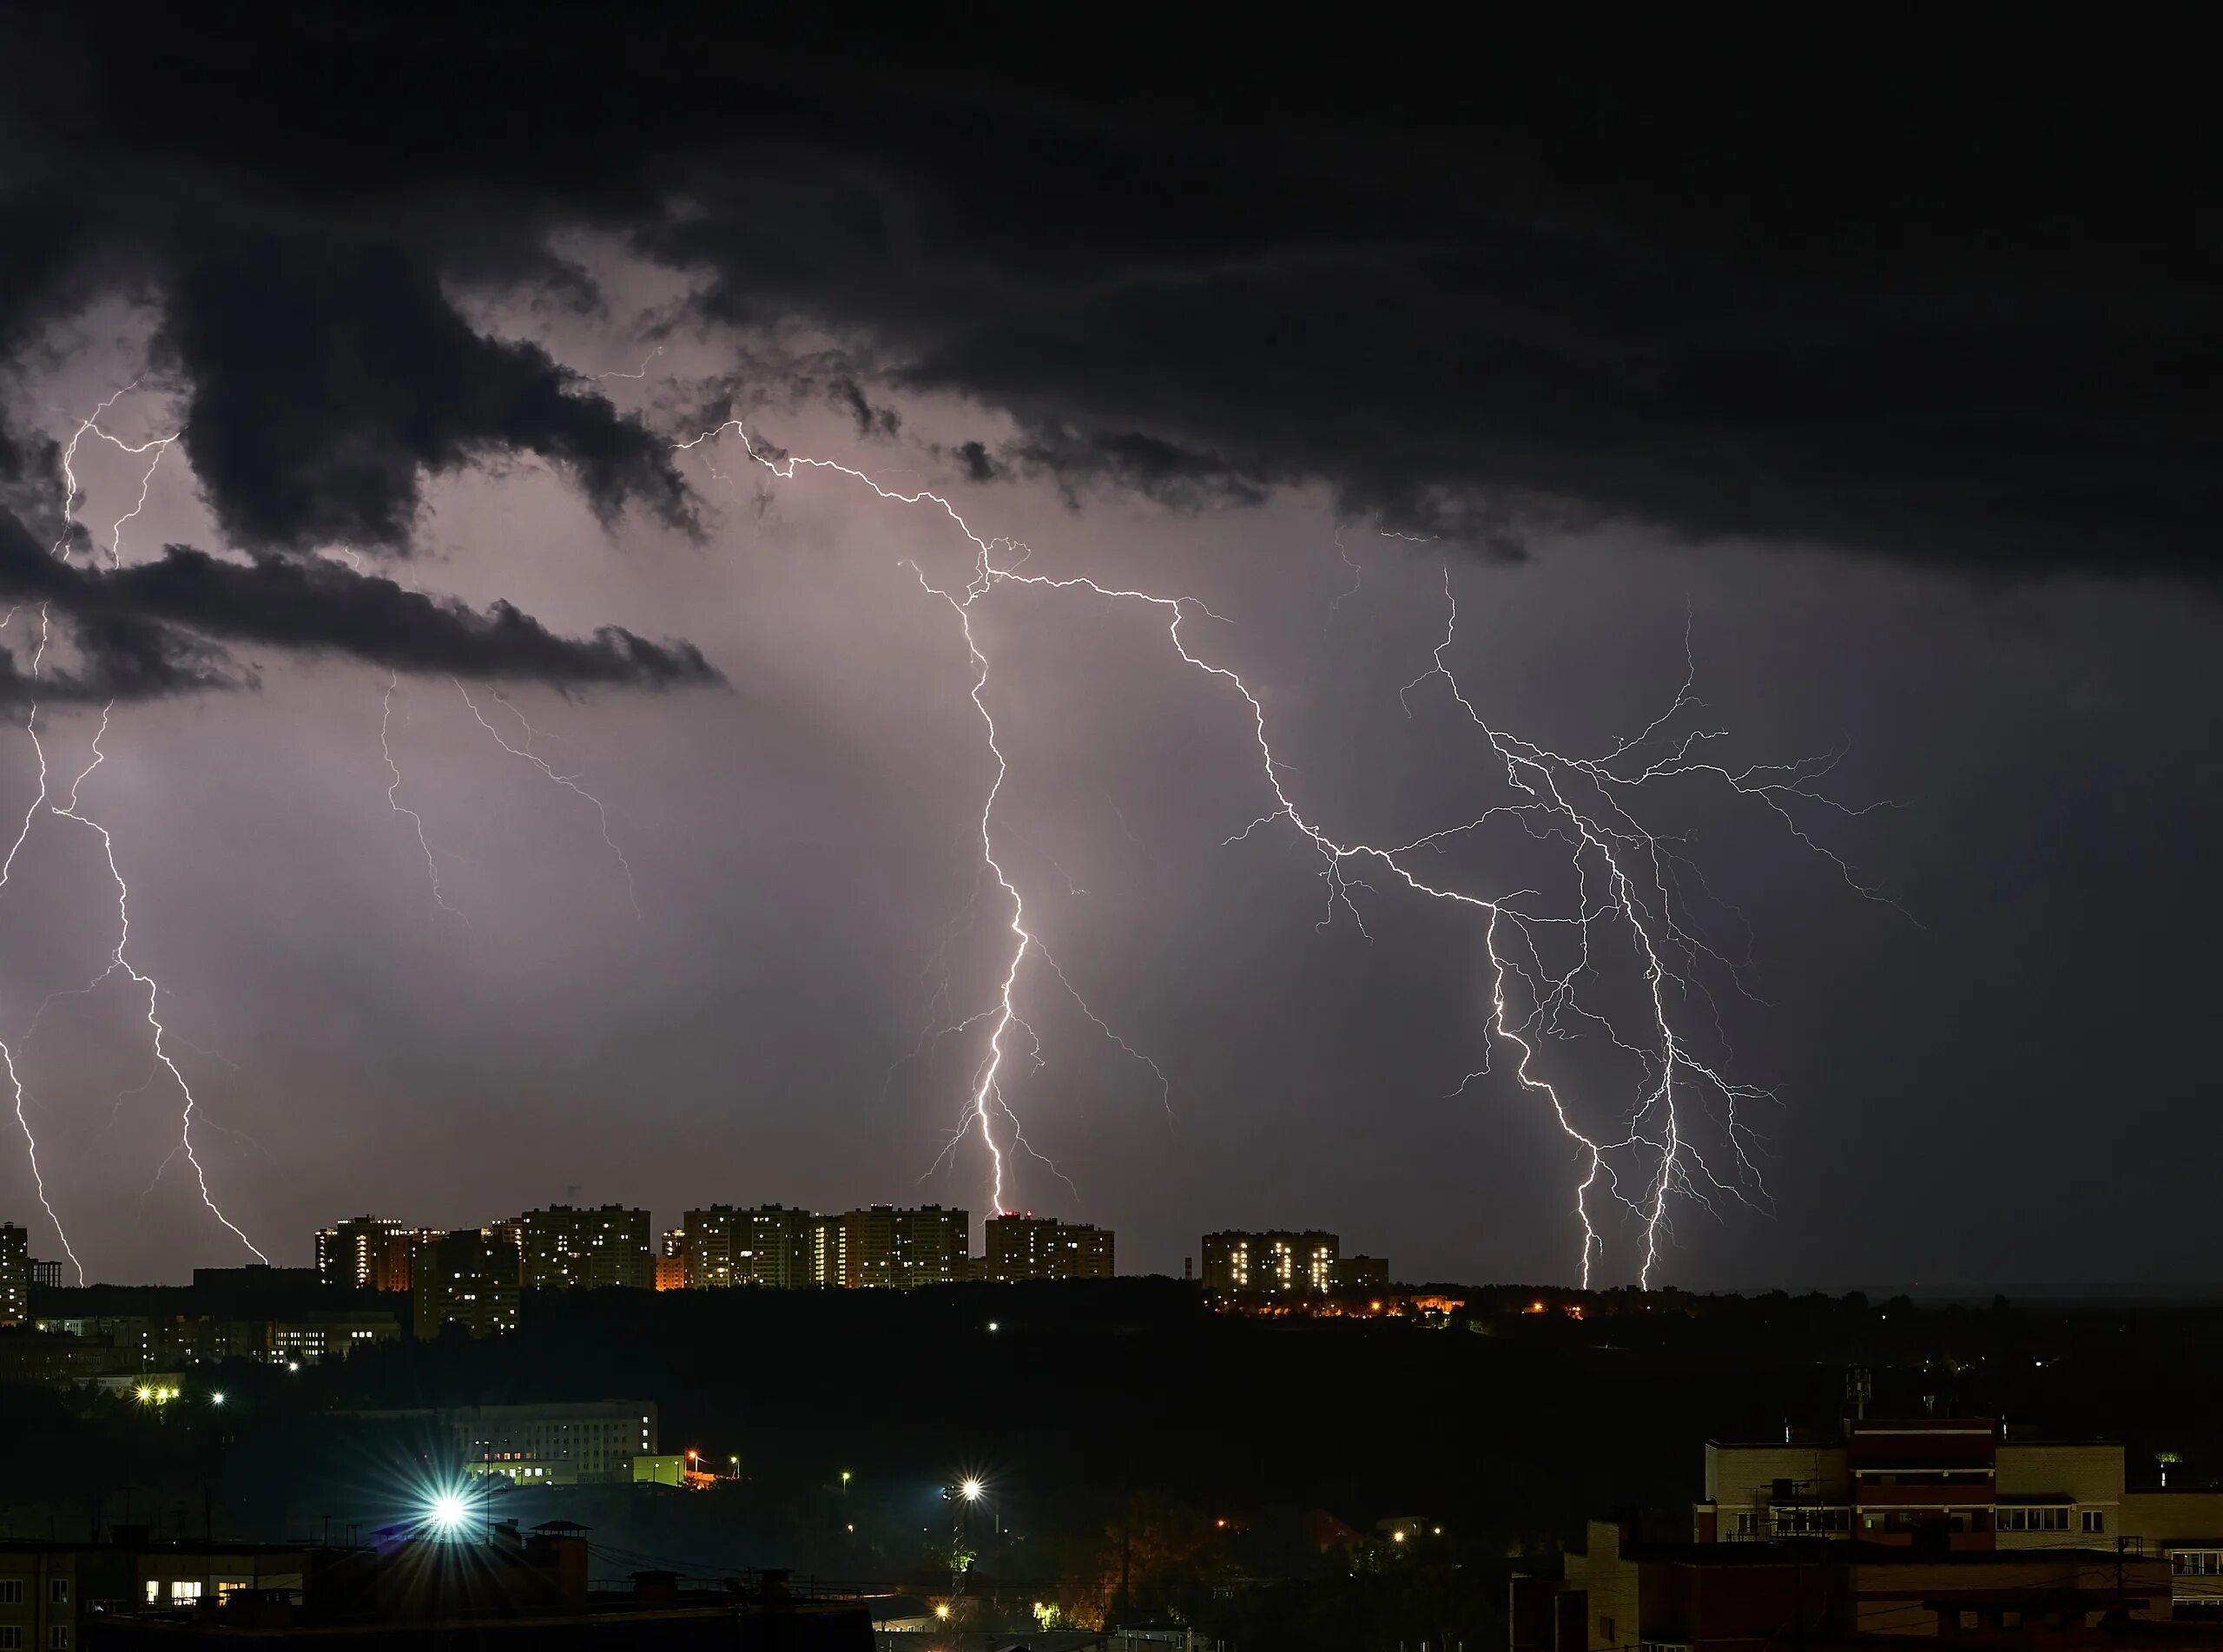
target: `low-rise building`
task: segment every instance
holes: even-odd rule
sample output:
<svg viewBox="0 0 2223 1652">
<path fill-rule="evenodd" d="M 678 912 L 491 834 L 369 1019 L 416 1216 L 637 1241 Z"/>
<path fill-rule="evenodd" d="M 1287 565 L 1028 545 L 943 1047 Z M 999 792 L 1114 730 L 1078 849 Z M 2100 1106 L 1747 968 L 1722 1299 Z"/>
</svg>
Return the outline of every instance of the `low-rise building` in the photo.
<svg viewBox="0 0 2223 1652">
<path fill-rule="evenodd" d="M 1704 1497 L 1693 1507 L 1692 1536 L 1700 1543 L 1774 1543 L 1804 1538 L 1955 1551 L 2117 1550 L 2166 1563 L 2174 1579 L 2171 1599 L 2179 1611 L 2223 1611 L 2223 1491 L 2134 1491 L 2127 1490 L 2123 1447 L 2109 1441 L 2051 1441 L 2007 1435 L 1988 1418 L 1927 1418 L 1911 1420 L 1853 1419 L 1830 1438 L 1749 1443 L 1707 1443 Z"/>
<path fill-rule="evenodd" d="M 632 1483 L 636 1461 L 657 1456 L 657 1408 L 652 1401 L 614 1399 L 609 1400 L 360 1412 L 349 1414 L 373 1421 L 429 1424 L 433 1436 L 452 1450 L 455 1467 L 466 1474 L 495 1476 L 522 1484 L 556 1485 Z"/>
<path fill-rule="evenodd" d="M 2165 1559 L 2097 1547 L 1987 1550 L 1812 1540 L 1639 1544 L 1626 1524 L 1593 1521 L 1582 1551 L 1564 1555 L 1558 1574 L 1516 1571 L 1510 1591 L 1507 1642 L 1513 1652 L 1693 1652 L 1699 1649 L 1760 1652 L 1769 1647 L 1892 1636 L 2023 1645 L 2047 1630 L 2071 1639 L 2103 1626 L 2165 1624 L 2172 1615 L 2170 1568 Z"/>
<path fill-rule="evenodd" d="M 300 1590 L 310 1550 L 302 1545 L 249 1544 L 190 1540 L 155 1542 L 145 1526 L 122 1525 L 104 1542 L 77 1543 L 0 1538 L 0 1649 L 56 1649 L 71 1652 L 85 1646 L 88 1623 L 95 1615 L 155 1604 L 191 1607 L 259 1590 Z"/>
</svg>

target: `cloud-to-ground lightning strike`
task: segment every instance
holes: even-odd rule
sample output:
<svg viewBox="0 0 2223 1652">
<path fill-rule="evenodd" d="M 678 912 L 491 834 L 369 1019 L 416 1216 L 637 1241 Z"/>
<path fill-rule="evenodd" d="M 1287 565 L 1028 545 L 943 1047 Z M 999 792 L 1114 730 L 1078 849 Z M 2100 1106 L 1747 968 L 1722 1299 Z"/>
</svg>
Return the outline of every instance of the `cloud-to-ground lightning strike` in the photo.
<svg viewBox="0 0 2223 1652">
<path fill-rule="evenodd" d="M 513 704 L 498 694 L 493 697 L 518 720 L 525 731 L 527 743 L 522 747 L 511 744 L 486 717 L 458 679 L 451 679 L 458 694 L 477 721 L 504 750 L 535 766 L 552 782 L 576 793 L 596 808 L 602 837 L 623 872 L 628 898 L 637 919 L 646 922 L 638 903 L 632 866 L 610 832 L 607 811 L 600 799 L 578 785 L 574 778 L 561 773 L 531 748 L 538 734 Z"/>
<path fill-rule="evenodd" d="M 0 1041 L 0 1063 L 4 1063 L 12 1094 L 15 1116 L 26 1143 L 27 1155 L 38 1199 L 75 1269 L 81 1286 L 84 1281 L 83 1267 L 49 1199 L 39 1161 L 37 1143 L 28 1117 L 23 1084 L 16 1068 L 15 1052 L 4 1041 Z M 38 812 L 48 798 L 48 767 L 44 749 L 36 729 L 37 706 L 34 696 L 27 716 L 26 731 L 36 754 L 38 766 L 37 791 L 3 862 L 0 862 L 0 892 L 4 892 L 12 876 L 15 865 Z M 50 635 L 48 609 L 43 604 L 40 610 L 40 635 L 29 677 L 35 685 Z"/>
<path fill-rule="evenodd" d="M 37 734 L 36 684 L 50 638 L 50 614 L 42 603 L 40 638 L 29 675 L 34 688 L 25 727 L 39 761 L 38 791 L 0 872 L 0 887 L 3 887 L 42 806 L 87 827 L 100 837 L 110 875 L 116 886 L 119 935 L 109 964 L 86 989 L 88 992 L 120 970 L 148 993 L 146 1015 L 156 1061 L 171 1074 L 184 1097 L 179 1143 L 170 1157 L 181 1151 L 193 1167 L 203 1205 L 261 1260 L 268 1259 L 217 1205 L 194 1146 L 192 1130 L 198 1099 L 164 1045 L 166 1029 L 158 1016 L 160 985 L 129 960 L 129 890 L 117 863 L 112 833 L 106 826 L 80 811 L 83 784 L 106 759 L 102 745 L 109 726 L 114 703 L 104 706 L 91 747 L 91 760 L 74 780 L 66 806 L 49 806 L 46 754 Z M 152 456 L 142 475 L 135 503 L 114 523 L 107 553 L 110 567 L 121 567 L 122 530 L 144 510 L 156 470 L 178 433 L 129 444 L 109 431 L 98 421 L 131 385 L 108 397 L 78 424 L 60 454 L 63 490 L 60 533 L 52 553 L 63 560 L 70 555 L 76 530 L 76 510 L 82 492 L 74 465 L 79 445 L 89 433 L 129 456 Z M 82 1281 L 82 1267 L 46 1195 L 12 1052 L 0 1045 L 0 1058 L 4 1060 L 43 1203 Z"/>
<path fill-rule="evenodd" d="M 91 761 L 74 780 L 66 806 L 55 808 L 54 813 L 87 826 L 100 837 L 107 865 L 116 887 L 119 935 L 108 967 L 92 984 L 96 985 L 119 970 L 148 991 L 146 1021 L 151 1030 L 155 1057 L 168 1070 L 185 1098 L 179 1142 L 171 1156 L 181 1152 L 194 1171 L 202 1204 L 260 1260 L 267 1263 L 268 1258 L 218 1206 L 209 1188 L 205 1170 L 193 1145 L 192 1125 L 198 1102 L 186 1076 L 164 1047 L 165 1029 L 157 1014 L 160 988 L 155 980 L 131 964 L 128 952 L 129 939 L 129 889 L 116 862 L 113 836 L 107 827 L 80 811 L 80 793 L 85 782 L 106 760 L 101 743 L 109 727 L 109 712 L 105 709 L 91 746 Z"/>
<path fill-rule="evenodd" d="M 1679 1027 L 1670 995 L 1698 992 L 1669 960 L 1722 959 L 1673 916 L 1672 850 L 1628 813 L 1630 793 L 1672 777 L 1706 778 L 1772 809 L 1802 844 L 1815 846 L 1787 808 L 1792 796 L 1857 814 L 1810 788 L 1828 767 L 1813 761 L 1733 770 L 1698 755 L 1721 730 L 1670 734 L 1673 719 L 1698 704 L 1688 676 L 1666 711 L 1600 758 L 1567 757 L 1489 725 L 1458 682 L 1444 656 L 1455 638 L 1456 609 L 1445 571 L 1451 619 L 1415 687 L 1437 676 L 1486 739 L 1515 797 L 1462 824 L 1393 846 L 1336 838 L 1309 817 L 1286 788 L 1263 704 L 1241 675 L 1193 651 L 1183 629 L 1191 617 L 1220 618 L 1197 599 L 1025 571 L 1026 547 L 977 534 L 947 498 L 928 490 L 897 491 L 837 461 L 761 453 L 737 418 L 676 444 L 689 451 L 729 431 L 738 434 L 749 457 L 777 479 L 795 480 L 800 465 L 849 477 L 890 503 L 938 507 L 973 546 L 968 582 L 954 590 L 935 586 L 914 567 L 921 586 L 952 608 L 974 671 L 971 694 L 997 766 L 980 826 L 983 862 L 1011 901 L 1013 947 L 993 1009 L 945 1030 L 955 1032 L 993 1021 L 986 1054 L 974 1077 L 968 1112 L 990 1156 L 994 1207 L 1002 1209 L 1006 1164 L 993 1127 L 996 1112 L 1013 1119 L 1000 1087 L 1014 1028 L 1033 1037 L 1015 1003 L 1022 969 L 1041 943 L 1027 925 L 1024 899 L 995 853 L 993 814 L 1009 771 L 985 696 L 990 668 L 971 622 L 973 607 L 1002 585 L 1079 593 L 1157 610 L 1181 661 L 1229 687 L 1244 702 L 1270 807 L 1225 841 L 1233 844 L 1283 821 L 1321 857 L 1327 925 L 1342 909 L 1366 932 L 1353 892 L 1369 888 L 1354 872 L 1372 865 L 1419 894 L 1472 911 L 1481 921 L 1490 1036 L 1513 1052 L 1514 1082 L 1547 1105 L 1582 1169 L 1573 1198 L 1581 1236 L 1579 1275 L 1586 1287 L 1606 1249 L 1597 1201 L 1609 1198 L 1632 1213 L 1643 1235 L 1638 1283 L 1652 1284 L 1676 1197 L 1711 1208 L 1716 1195 L 1749 1201 L 1765 1195 L 1738 1106 L 1765 1093 L 1732 1082 L 1696 1056 Z M 1482 894 L 1433 883 L 1413 870 L 1412 858 L 1502 818 L 1567 844 L 1576 900 L 1568 915 L 1530 912 L 1531 890 Z M 1536 1071 L 1537 1043 L 1570 1016 L 1596 1023 L 1614 1046 L 1642 1064 L 1644 1081 L 1618 1132 L 1600 1135 L 1580 1127 L 1560 1084 Z M 1647 1010 L 1640 1043 L 1577 1001 L 1578 982 L 1593 972 L 1592 925 L 1619 922 L 1637 959 Z M 1684 1111 L 1692 1089 L 1719 1104 L 1733 1167 L 1717 1175 L 1691 1138 Z M 1573 933 L 1576 961 L 1556 973 L 1543 964 L 1535 931 L 1547 925 Z M 1829 856 L 1856 889 L 1863 890 L 1841 858 Z M 1662 755 L 1646 757 L 1659 739 L 1672 742 Z"/>
</svg>

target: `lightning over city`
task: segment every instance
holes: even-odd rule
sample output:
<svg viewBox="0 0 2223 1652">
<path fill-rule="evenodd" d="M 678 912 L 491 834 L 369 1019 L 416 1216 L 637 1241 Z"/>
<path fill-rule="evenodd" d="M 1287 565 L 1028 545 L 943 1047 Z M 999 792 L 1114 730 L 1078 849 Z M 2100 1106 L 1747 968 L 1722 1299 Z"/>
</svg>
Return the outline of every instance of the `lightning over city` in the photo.
<svg viewBox="0 0 2223 1652">
<path fill-rule="evenodd" d="M 2205 931 L 2213 443 L 2195 389 L 2213 327 L 2164 108 L 2088 77 L 2057 125 L 1956 67 L 1880 128 L 1858 86 L 1901 84 L 1897 49 L 1858 50 L 1865 83 L 1764 51 L 1733 77 L 1704 31 L 1635 23 L 1565 46 L 1544 22 L 1430 42 L 1193 34 L 1178 55 L 1120 35 L 1053 61 L 1036 43 L 795 19 L 639 28 L 564 4 L 527 28 L 300 17 L 247 31 L 91 13 L 9 23 L 0 208 L 0 1217 L 46 1283 L 294 1267 L 341 1204 L 427 1233 L 523 1244 L 506 1211 L 673 1206 L 626 1254 L 672 1290 L 710 1274 L 690 1214 L 808 1209 L 820 1271 L 876 1284 L 934 1246 L 953 1284 L 1060 1262 L 1211 1287 L 1242 1254 L 1321 1311 L 1434 1280 L 1640 1293 L 2133 1274 L 2014 1202 L 2080 1166 L 2094 1095 L 2187 1151 L 2088 1224 L 2159 1223 L 2142 1254 L 2195 1255 Z"/>
</svg>

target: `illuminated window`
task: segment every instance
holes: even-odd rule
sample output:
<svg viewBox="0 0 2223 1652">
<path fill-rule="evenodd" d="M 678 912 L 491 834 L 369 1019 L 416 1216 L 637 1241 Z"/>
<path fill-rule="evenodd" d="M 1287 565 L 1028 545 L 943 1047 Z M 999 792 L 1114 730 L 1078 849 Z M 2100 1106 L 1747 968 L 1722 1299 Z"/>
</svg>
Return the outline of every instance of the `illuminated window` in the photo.
<svg viewBox="0 0 2223 1652">
<path fill-rule="evenodd" d="M 158 1602 L 160 1596 L 160 1580 L 150 1578 L 144 1581 L 145 1600 L 150 1604 Z"/>
<path fill-rule="evenodd" d="M 170 1588 L 170 1597 L 175 1602 L 183 1602 L 197 1600 L 202 1596 L 203 1585 L 199 1580 L 176 1580 L 172 1583 Z"/>
</svg>

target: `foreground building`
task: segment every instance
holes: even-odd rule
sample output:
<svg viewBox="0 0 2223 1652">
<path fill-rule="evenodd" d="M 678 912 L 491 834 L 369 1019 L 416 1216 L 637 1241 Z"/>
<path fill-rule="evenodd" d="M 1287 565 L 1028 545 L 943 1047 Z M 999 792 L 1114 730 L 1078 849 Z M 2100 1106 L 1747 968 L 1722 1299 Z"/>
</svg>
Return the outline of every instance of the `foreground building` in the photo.
<svg viewBox="0 0 2223 1652">
<path fill-rule="evenodd" d="M 1591 1522 L 1584 1552 L 1565 1555 L 1561 1576 L 1515 1573 L 1509 1590 L 1508 1642 L 1512 1652 L 1695 1652 L 1700 1648 L 1751 1652 L 1805 1642 L 1846 1642 L 1877 1636 L 1953 1639 L 1966 1642 L 2028 1645 L 2035 1635 L 2090 1644 L 2092 1632 L 2165 1629 L 2172 1615 L 2170 1566 L 2165 1558 L 2094 1547 L 1953 1550 L 1867 1543 L 1766 1542 L 1640 1545 L 1625 1524 Z"/>
<path fill-rule="evenodd" d="M 1114 1236 L 1111 1230 L 1020 1213 L 1003 1213 L 986 1221 L 986 1278 L 997 1282 L 1072 1279 L 1109 1279 L 1114 1275 Z"/>
<path fill-rule="evenodd" d="M 195 1540 L 155 1541 L 145 1525 L 118 1525 L 108 1541 L 77 1543 L 0 1538 L 0 1648 L 76 1649 L 84 1646 L 92 1610 L 155 1606 L 194 1609 L 267 1590 L 300 1590 L 312 1551 L 302 1544 L 253 1544 Z"/>
<path fill-rule="evenodd" d="M 2016 1438 L 1984 1418 L 1850 1419 L 1829 1438 L 1706 1444 L 1704 1497 L 1693 1505 L 1690 1542 L 1641 1544 L 1628 1524 L 1591 1522 L 1585 1552 L 1566 1555 L 1560 1574 L 1515 1575 L 1510 1603 L 1514 1652 L 1606 1652 L 1607 1649 L 1746 1648 L 1887 1635 L 1993 1642 L 2159 1632 L 2144 1626 L 2223 1616 L 2223 1491 L 2130 1491 L 2119 1444 Z"/>
<path fill-rule="evenodd" d="M 782 1572 L 689 1589 L 671 1571 L 637 1571 L 619 1589 L 593 1581 L 584 1528 L 551 1522 L 522 1533 L 513 1521 L 445 1533 L 389 1528 L 372 1547 L 307 1550 L 291 1581 L 210 1596 L 112 1596 L 93 1621 L 92 1652 L 168 1652 L 188 1646 L 392 1649 L 417 1647 L 546 1652 L 546 1649 L 781 1649 L 782 1652 L 870 1652 L 875 1642 L 869 1612 L 855 1602 L 797 1600 Z M 27 1645 L 68 1649 L 83 1645 L 72 1624 Z"/>
<path fill-rule="evenodd" d="M 1335 1287 L 1340 1242 L 1337 1235 L 1325 1232 L 1276 1230 L 1251 1232 L 1230 1230 L 1204 1235 L 1202 1241 L 1202 1279 L 1206 1292 L 1217 1294 L 1326 1295 Z"/>
<path fill-rule="evenodd" d="M 2016 1437 L 1982 1418 L 1850 1419 L 1837 1436 L 1813 1441 L 1707 1444 L 1705 1497 L 1693 1506 L 1692 1535 L 1700 1543 L 1771 1542 L 1798 1537 L 1956 1551 L 2022 1552 L 2040 1550 L 2117 1549 L 2167 1563 L 2175 1614 L 2223 1613 L 2223 1491 L 2128 1491 L 2121 1445 L 2105 1441 L 2053 1441 Z"/>
</svg>

